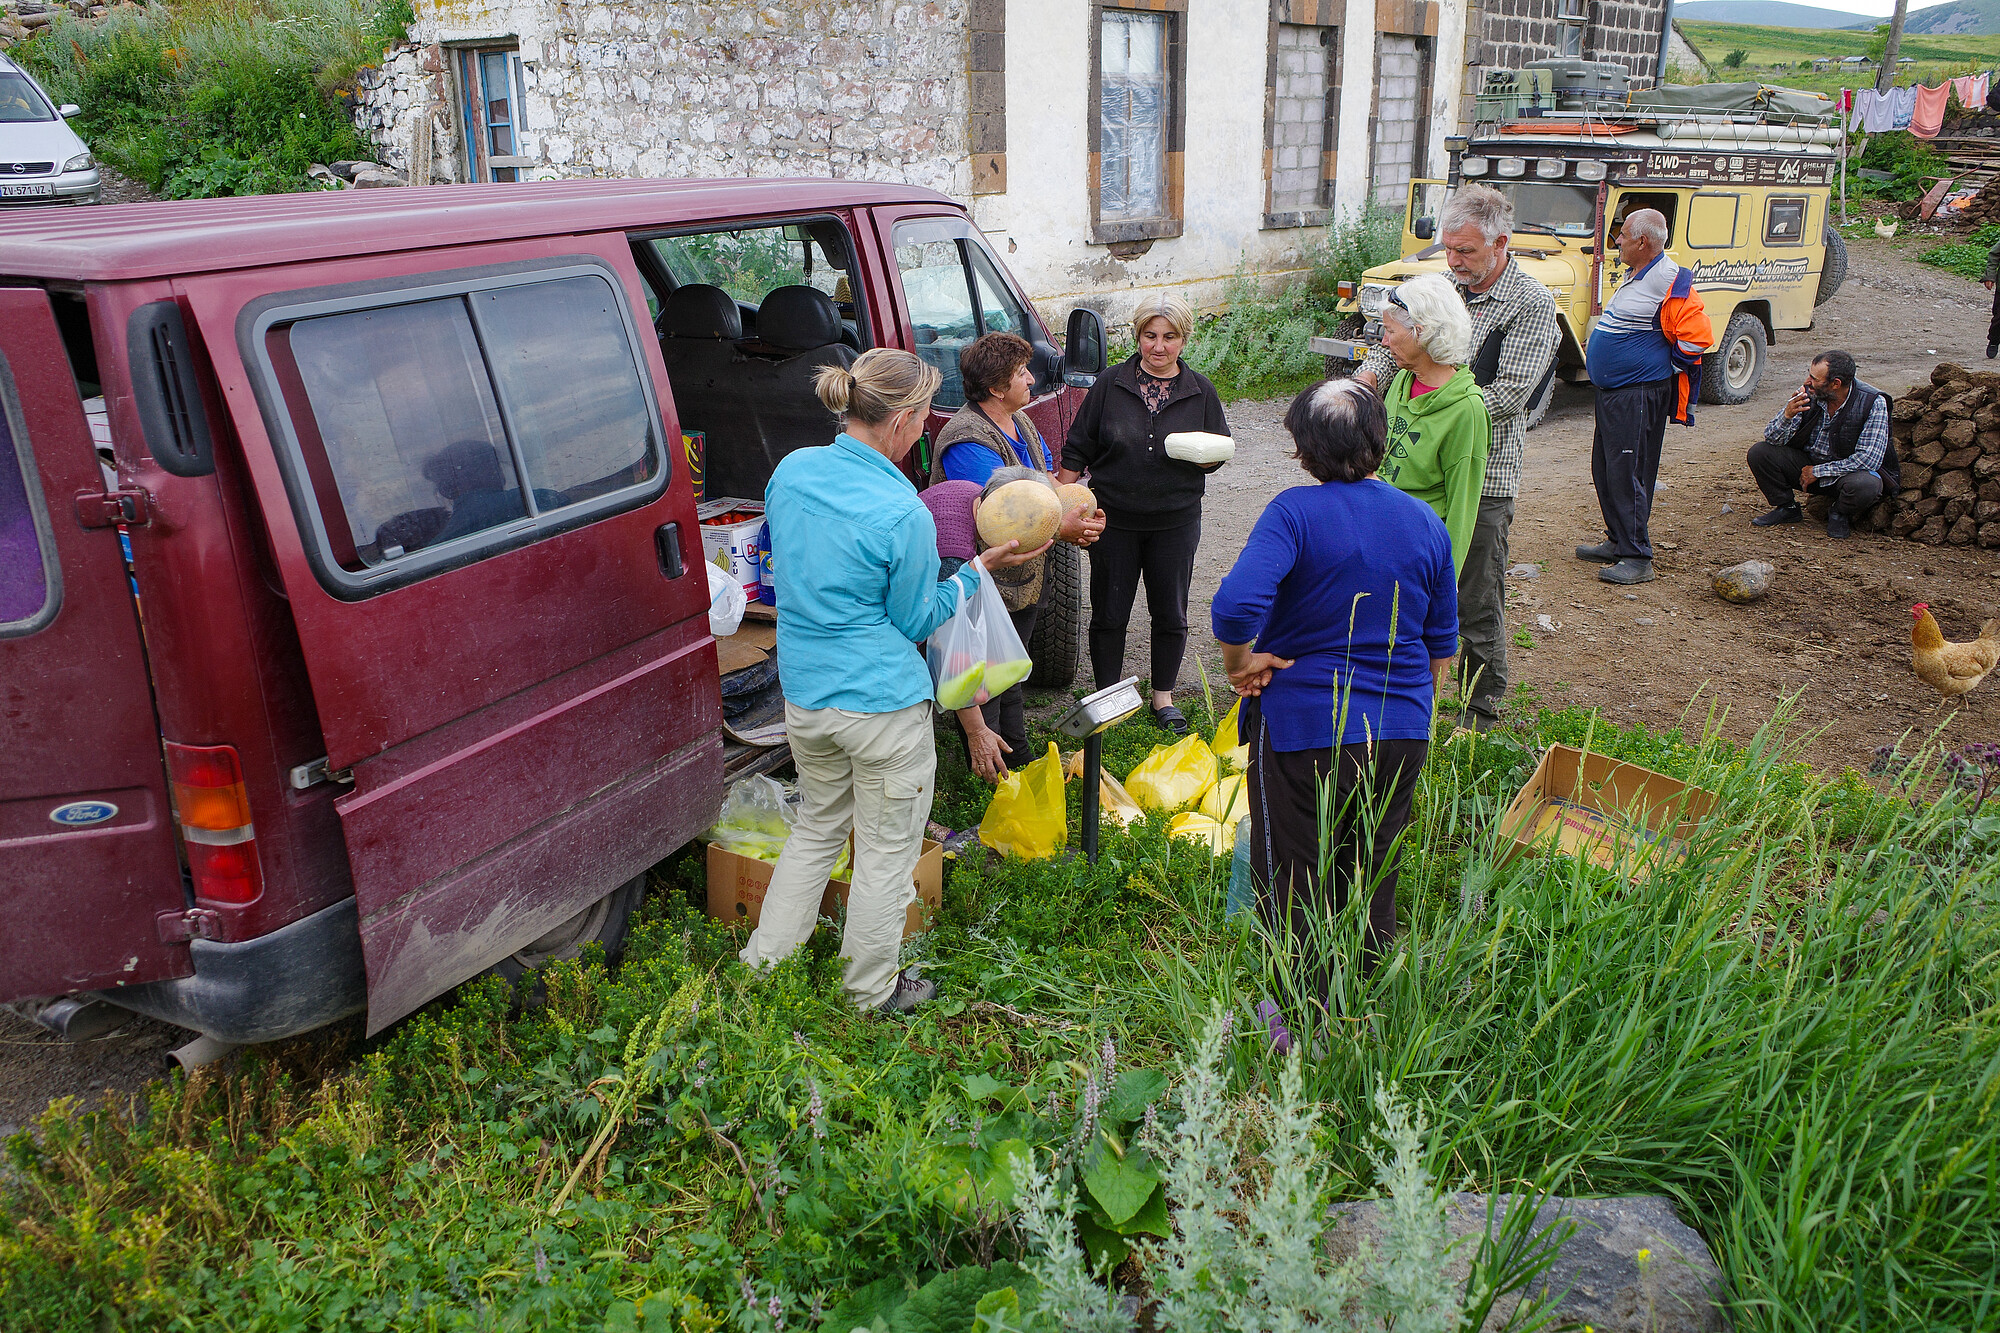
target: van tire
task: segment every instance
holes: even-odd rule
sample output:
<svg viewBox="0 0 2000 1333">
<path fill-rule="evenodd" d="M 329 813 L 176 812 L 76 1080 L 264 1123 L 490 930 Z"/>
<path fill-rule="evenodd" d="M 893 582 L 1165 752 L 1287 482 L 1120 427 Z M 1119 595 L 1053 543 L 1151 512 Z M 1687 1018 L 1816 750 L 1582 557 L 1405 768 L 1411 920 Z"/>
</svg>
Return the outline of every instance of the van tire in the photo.
<svg viewBox="0 0 2000 1333">
<path fill-rule="evenodd" d="M 1080 659 L 1085 618 L 1083 556 L 1080 547 L 1058 541 L 1045 557 L 1043 598 L 1028 648 L 1033 667 L 1026 684 L 1040 688 L 1066 690 L 1073 684 Z"/>
<path fill-rule="evenodd" d="M 1815 298 L 1815 306 L 1823 305 L 1835 295 L 1843 284 L 1848 270 L 1848 256 L 1844 238 L 1830 224 L 1824 230 L 1824 261 Z"/>
<path fill-rule="evenodd" d="M 577 958 L 592 942 L 602 945 L 607 965 L 620 960 L 633 914 L 644 897 L 649 882 L 646 872 L 619 886 L 533 942 L 495 962 L 483 975 L 498 976 L 515 985 L 552 962 Z"/>
<path fill-rule="evenodd" d="M 1717 405 L 1732 405 L 1744 403 L 1754 394 L 1764 369 L 1767 352 L 1766 332 L 1762 321 L 1750 311 L 1738 310 L 1731 315 L 1719 347 L 1702 360 L 1701 402 Z"/>
</svg>

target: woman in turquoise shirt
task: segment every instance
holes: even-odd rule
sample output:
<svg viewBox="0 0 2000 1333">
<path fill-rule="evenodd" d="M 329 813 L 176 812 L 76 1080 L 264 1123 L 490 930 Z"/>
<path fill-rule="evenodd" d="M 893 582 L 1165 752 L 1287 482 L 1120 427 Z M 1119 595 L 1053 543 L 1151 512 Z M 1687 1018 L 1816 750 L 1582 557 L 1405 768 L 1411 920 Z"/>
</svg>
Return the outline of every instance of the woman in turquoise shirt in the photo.
<svg viewBox="0 0 2000 1333">
<path fill-rule="evenodd" d="M 850 368 L 822 367 L 815 390 L 845 428 L 831 445 L 797 450 L 780 461 L 765 492 L 777 610 L 777 651 L 788 738 L 799 777 L 802 808 L 771 879 L 758 924 L 740 956 L 751 967 L 771 966 L 810 937 L 829 876 L 851 828 L 856 849 L 843 946 L 845 992 L 863 1009 L 907 1010 L 935 995 L 935 984 L 899 973 L 896 966 L 924 828 L 931 809 L 936 758 L 931 721 L 932 681 L 918 646 L 976 589 L 977 565 L 996 570 L 1038 557 L 1047 547 L 1021 554 L 1015 541 L 990 549 L 939 583 L 935 521 L 898 465 L 922 433 L 941 377 L 936 369 L 900 349 L 865 352 Z"/>
</svg>

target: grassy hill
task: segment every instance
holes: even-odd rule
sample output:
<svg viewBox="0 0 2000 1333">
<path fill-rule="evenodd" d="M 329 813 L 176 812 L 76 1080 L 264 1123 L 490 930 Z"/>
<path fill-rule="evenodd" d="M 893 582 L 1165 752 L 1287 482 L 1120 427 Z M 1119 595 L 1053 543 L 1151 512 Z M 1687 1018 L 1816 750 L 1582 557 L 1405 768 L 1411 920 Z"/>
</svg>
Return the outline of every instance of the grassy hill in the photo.
<svg viewBox="0 0 2000 1333">
<path fill-rule="evenodd" d="M 1731 50 L 1746 50 L 1745 75 L 1815 59 L 1868 54 L 1871 32 L 1680 20 L 1680 27 L 1717 68 L 1717 78 L 1729 78 L 1729 72 L 1718 66 Z M 1910 16 L 1900 53 L 1917 61 L 1920 75 L 1968 73 L 1978 68 L 2000 67 L 2000 0 L 1955 0 L 1956 5 L 1986 4 L 1996 10 L 1992 35 L 1956 34 L 1939 35 L 1914 31 L 1915 13 Z"/>
<path fill-rule="evenodd" d="M 1700 21 L 1713 23 L 1750 24 L 1810 29 L 1838 29 L 1872 25 L 1875 21 L 1862 14 L 1792 3 L 1787 0 L 1690 0 L 1675 6 L 1674 15 L 1679 22 Z"/>
<path fill-rule="evenodd" d="M 1942 34 L 2000 34 L 2000 0 L 1953 0 L 1949 3 L 1911 10 L 1906 17 L 1905 42 L 1911 33 Z"/>
</svg>

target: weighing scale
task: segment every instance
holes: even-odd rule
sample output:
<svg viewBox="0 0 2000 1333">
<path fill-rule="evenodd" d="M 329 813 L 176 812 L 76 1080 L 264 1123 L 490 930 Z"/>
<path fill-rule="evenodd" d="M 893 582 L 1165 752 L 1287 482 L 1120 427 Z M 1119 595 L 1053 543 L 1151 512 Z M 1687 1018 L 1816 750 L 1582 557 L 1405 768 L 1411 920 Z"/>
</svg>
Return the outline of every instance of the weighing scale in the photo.
<svg viewBox="0 0 2000 1333">
<path fill-rule="evenodd" d="M 1100 819 L 1102 734 L 1110 728 L 1130 718 L 1142 708 L 1143 702 L 1137 687 L 1138 677 L 1132 676 L 1081 699 L 1055 722 L 1057 729 L 1066 735 L 1081 739 L 1083 760 L 1082 829 L 1083 850 L 1089 863 L 1097 859 Z"/>
</svg>

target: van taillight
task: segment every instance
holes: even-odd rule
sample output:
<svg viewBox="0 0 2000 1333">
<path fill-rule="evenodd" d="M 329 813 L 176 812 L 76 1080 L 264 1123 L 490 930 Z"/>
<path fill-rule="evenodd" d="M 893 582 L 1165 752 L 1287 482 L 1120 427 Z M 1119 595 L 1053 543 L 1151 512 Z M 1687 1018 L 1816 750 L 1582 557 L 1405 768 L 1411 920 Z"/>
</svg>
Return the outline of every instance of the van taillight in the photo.
<svg viewBox="0 0 2000 1333">
<path fill-rule="evenodd" d="M 167 742 L 165 746 L 173 800 L 186 846 L 197 898 L 236 905 L 254 900 L 261 891 L 261 877 L 250 810 L 239 757 L 232 746 L 196 747 Z"/>
</svg>

